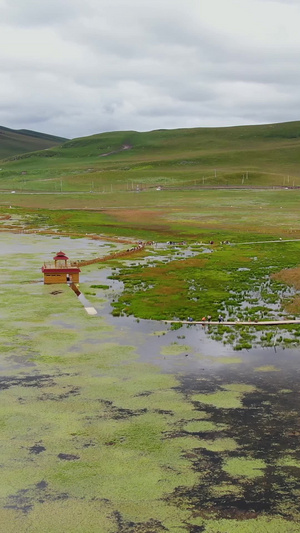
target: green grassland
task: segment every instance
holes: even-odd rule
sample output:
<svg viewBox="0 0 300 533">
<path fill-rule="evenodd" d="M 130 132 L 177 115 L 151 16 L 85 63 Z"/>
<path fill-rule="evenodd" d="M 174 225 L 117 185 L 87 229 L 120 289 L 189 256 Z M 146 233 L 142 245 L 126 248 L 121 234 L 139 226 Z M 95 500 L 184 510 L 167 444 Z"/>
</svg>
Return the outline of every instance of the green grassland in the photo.
<svg viewBox="0 0 300 533">
<path fill-rule="evenodd" d="M 126 192 L 134 190 L 138 187 L 143 190 L 159 186 L 164 188 L 216 186 L 300 186 L 300 173 L 299 169 L 300 155 L 300 121 L 282 124 L 225 128 L 207 128 L 168 130 L 160 130 L 142 133 L 136 132 L 110 132 L 72 140 L 49 150 L 17 156 L 10 161 L 3 161 L 0 182 L 0 189 L 48 192 L 86 192 L 93 191 L 102 194 L 112 192 Z M 25 179 L 21 172 L 27 171 Z"/>
<path fill-rule="evenodd" d="M 57 226 L 63 231 L 81 233 L 96 233 L 165 241 L 183 239 L 192 242 L 204 240 L 202 242 L 229 240 L 233 242 L 280 238 L 291 239 L 300 237 L 300 221 L 298 213 L 300 190 L 224 190 L 177 191 L 155 191 L 121 194 L 113 193 L 105 195 L 87 194 L 58 194 L 54 195 L 38 194 L 0 194 L 1 207 L 0 213 L 24 217 L 26 227 L 43 226 Z"/>
</svg>

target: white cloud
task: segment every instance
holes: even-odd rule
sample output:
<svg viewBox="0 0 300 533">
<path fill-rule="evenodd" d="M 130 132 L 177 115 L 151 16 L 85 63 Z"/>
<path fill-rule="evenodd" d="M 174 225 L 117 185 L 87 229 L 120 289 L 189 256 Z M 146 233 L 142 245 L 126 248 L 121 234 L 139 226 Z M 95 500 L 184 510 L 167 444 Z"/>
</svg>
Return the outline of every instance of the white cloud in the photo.
<svg viewBox="0 0 300 533">
<path fill-rule="evenodd" d="M 131 0 L 53 0 L 49 3 L 44 0 L 0 0 L 0 108 L 2 126 L 33 129 L 71 137 L 117 129 L 148 129 L 242 124 L 296 120 L 300 118 L 299 79 L 300 34 L 298 30 L 300 19 L 300 7 L 297 1 L 275 0 Z"/>
</svg>

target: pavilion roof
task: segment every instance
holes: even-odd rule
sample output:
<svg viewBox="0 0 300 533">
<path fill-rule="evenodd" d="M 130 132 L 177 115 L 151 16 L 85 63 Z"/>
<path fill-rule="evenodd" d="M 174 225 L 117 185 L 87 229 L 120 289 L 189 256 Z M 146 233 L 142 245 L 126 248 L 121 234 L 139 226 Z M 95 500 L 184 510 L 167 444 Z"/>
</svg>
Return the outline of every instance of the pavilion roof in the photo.
<svg viewBox="0 0 300 533">
<path fill-rule="evenodd" d="M 65 254 L 65 253 L 61 251 L 59 252 L 58 252 L 56 256 L 54 258 L 55 261 L 60 260 L 65 260 L 65 261 L 69 259 Z"/>
</svg>

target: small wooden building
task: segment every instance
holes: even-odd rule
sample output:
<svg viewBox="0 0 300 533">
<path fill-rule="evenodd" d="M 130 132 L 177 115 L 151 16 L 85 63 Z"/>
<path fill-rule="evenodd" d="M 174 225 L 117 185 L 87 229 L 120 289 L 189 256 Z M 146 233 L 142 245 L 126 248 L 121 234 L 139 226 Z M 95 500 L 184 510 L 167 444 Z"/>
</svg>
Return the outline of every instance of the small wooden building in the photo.
<svg viewBox="0 0 300 533">
<path fill-rule="evenodd" d="M 42 271 L 44 275 L 44 284 L 52 284 L 75 283 L 79 283 L 79 275 L 80 271 L 79 267 L 69 262 L 69 258 L 68 258 L 63 251 L 58 252 L 54 258 L 54 263 L 50 264 L 43 264 Z"/>
</svg>

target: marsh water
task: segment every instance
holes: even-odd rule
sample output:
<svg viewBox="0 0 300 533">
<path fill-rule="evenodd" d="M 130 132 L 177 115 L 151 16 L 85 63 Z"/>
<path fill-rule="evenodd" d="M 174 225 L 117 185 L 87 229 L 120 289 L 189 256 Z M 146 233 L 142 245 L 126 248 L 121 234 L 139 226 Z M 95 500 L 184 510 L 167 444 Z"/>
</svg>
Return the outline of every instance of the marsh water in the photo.
<svg viewBox="0 0 300 533">
<path fill-rule="evenodd" d="M 164 322 L 113 316 L 111 304 L 122 291 L 122 283 L 110 278 L 112 270 L 101 263 L 81 268 L 80 290 L 86 302 L 97 310 L 97 315 L 88 317 L 81 302 L 67 285 L 43 285 L 41 266 L 62 249 L 72 260 L 95 258 L 120 249 L 125 245 L 82 239 L 36 235 L 1 233 L 1 288 L 0 407 L 1 449 L 0 515 L 3 532 L 110 532 L 114 533 L 174 531 L 179 532 L 300 532 L 300 451 L 299 447 L 300 431 L 299 404 L 300 354 L 298 349 L 272 347 L 236 351 L 213 338 L 208 326 L 190 324 L 174 331 Z"/>
</svg>

